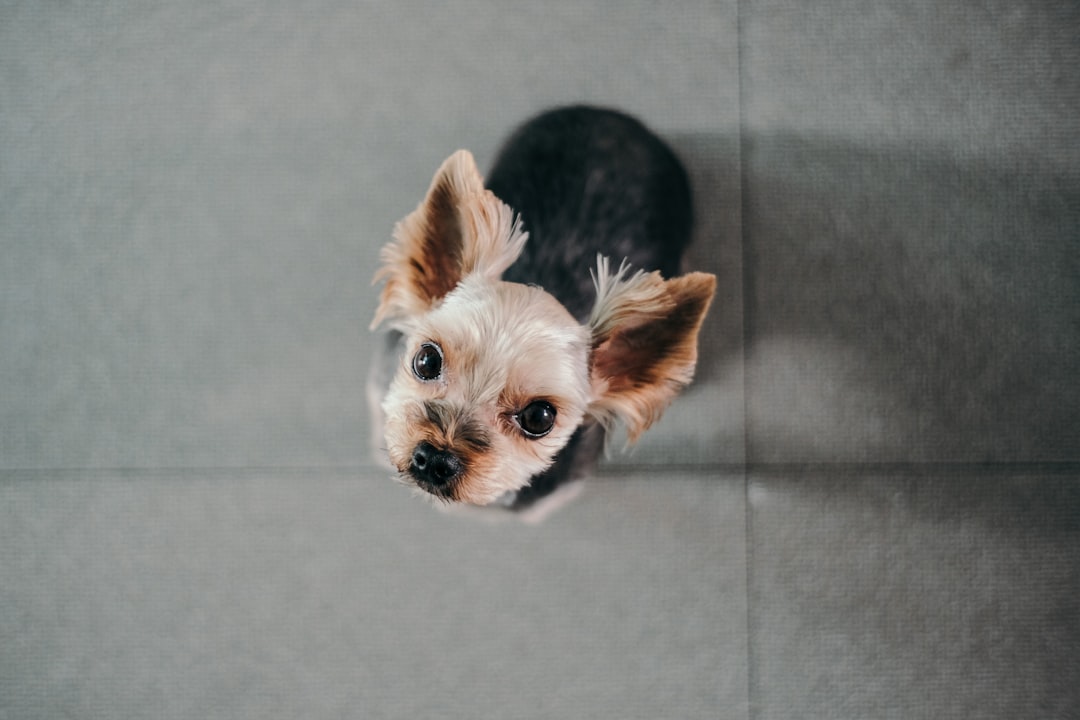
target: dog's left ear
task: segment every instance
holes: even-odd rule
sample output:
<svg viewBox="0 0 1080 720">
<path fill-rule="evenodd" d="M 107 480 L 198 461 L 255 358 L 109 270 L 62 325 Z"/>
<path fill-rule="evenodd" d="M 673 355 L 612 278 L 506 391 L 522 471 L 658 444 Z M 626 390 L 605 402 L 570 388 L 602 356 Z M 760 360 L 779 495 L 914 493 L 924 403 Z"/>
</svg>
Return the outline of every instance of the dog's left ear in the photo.
<svg viewBox="0 0 1080 720">
<path fill-rule="evenodd" d="M 437 305 L 468 274 L 479 273 L 491 279 L 498 279 L 520 254 L 527 236 L 509 207 L 484 188 L 482 178 L 470 153 L 461 149 L 448 158 L 437 171 L 425 198 L 415 211 L 399 222 L 394 230 L 394 239 L 381 250 L 382 266 L 376 274 L 375 281 L 386 280 L 372 326 L 372 330 L 384 320 L 394 321 L 417 316 Z"/>
<path fill-rule="evenodd" d="M 589 321 L 592 337 L 590 372 L 593 398 L 588 412 L 607 426 L 617 418 L 625 424 L 629 441 L 633 442 L 660 417 L 673 398 L 692 380 L 697 360 L 697 339 L 700 328 L 715 292 L 716 280 L 714 275 L 699 272 L 665 280 L 657 273 L 638 273 L 627 279 L 625 265 L 613 275 L 608 274 L 606 259 L 601 259 L 596 280 L 597 300 Z"/>
</svg>

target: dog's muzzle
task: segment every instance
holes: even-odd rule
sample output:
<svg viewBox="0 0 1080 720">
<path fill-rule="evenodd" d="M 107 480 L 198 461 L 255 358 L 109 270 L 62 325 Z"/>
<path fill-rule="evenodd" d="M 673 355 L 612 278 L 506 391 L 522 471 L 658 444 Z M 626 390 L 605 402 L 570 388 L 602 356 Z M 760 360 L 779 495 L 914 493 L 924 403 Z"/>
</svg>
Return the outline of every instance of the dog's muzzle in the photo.
<svg viewBox="0 0 1080 720">
<path fill-rule="evenodd" d="M 462 473 L 463 467 L 459 458 L 451 452 L 439 449 L 427 442 L 422 442 L 413 450 L 409 472 L 420 486 L 436 494 L 443 494 Z"/>
</svg>

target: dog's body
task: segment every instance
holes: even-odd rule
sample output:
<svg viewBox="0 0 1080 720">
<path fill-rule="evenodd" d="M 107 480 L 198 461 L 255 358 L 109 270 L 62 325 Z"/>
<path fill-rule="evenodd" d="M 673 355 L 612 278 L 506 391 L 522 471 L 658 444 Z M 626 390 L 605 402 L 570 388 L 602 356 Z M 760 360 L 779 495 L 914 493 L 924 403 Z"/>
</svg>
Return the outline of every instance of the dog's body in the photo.
<svg viewBox="0 0 1080 720">
<path fill-rule="evenodd" d="M 691 191 L 684 169 L 670 149 L 636 120 L 612 111 L 577 107 L 546 113 L 521 126 L 504 144 L 486 180 L 487 188 L 522 217 L 529 238 L 520 257 L 503 276 L 503 280 L 540 285 L 557 298 L 581 323 L 585 321 L 597 296 L 588 269 L 594 267 L 598 253 L 618 264 L 625 260 L 634 270 L 659 271 L 666 279 L 679 274 L 683 253 L 690 240 L 692 217 Z"/>
<path fill-rule="evenodd" d="M 550 111 L 526 123 L 505 143 L 484 186 L 468 152 L 458 151 L 440 168 L 423 203 L 395 229 L 395 241 L 386 246 L 379 278 L 387 280 L 374 324 L 388 319 L 395 330 L 386 349 L 395 362 L 393 379 L 376 378 L 372 384 L 385 424 L 386 451 L 401 477 L 442 500 L 526 509 L 567 483 L 588 474 L 602 448 L 605 431 L 616 418 L 625 422 L 631 441 L 657 419 L 672 397 L 691 379 L 696 359 L 696 335 L 715 289 L 715 277 L 697 272 L 676 279 L 692 225 L 691 195 L 685 171 L 667 146 L 637 121 L 614 111 L 576 107 Z M 607 257 L 623 264 L 611 271 Z"/>
</svg>

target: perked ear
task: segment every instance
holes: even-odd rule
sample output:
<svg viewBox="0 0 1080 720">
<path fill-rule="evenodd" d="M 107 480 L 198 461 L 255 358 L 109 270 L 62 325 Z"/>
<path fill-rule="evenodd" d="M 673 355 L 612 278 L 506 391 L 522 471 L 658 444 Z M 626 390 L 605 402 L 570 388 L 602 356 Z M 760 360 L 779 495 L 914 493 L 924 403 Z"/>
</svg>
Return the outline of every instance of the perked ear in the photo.
<svg viewBox="0 0 1080 720">
<path fill-rule="evenodd" d="M 420 315 L 437 305 L 467 274 L 480 273 L 493 280 L 498 279 L 520 254 L 527 238 L 512 210 L 486 189 L 473 157 L 468 151 L 459 150 L 448 158 L 437 171 L 425 198 L 415 210 L 396 225 L 392 241 L 381 249 L 382 266 L 375 275 L 375 282 L 386 280 L 372 325 L 372 330 L 385 320 L 395 321 Z"/>
<path fill-rule="evenodd" d="M 692 273 L 665 281 L 658 273 L 639 272 L 628 278 L 625 264 L 614 274 L 609 274 L 607 258 L 600 258 L 594 279 L 598 298 L 588 321 L 593 336 L 590 369 L 593 398 L 588 413 L 609 427 L 617 418 L 625 424 L 629 441 L 633 442 L 660 417 L 673 398 L 692 380 L 697 360 L 697 339 L 700 328 L 715 292 L 716 277 L 706 273 Z"/>
</svg>

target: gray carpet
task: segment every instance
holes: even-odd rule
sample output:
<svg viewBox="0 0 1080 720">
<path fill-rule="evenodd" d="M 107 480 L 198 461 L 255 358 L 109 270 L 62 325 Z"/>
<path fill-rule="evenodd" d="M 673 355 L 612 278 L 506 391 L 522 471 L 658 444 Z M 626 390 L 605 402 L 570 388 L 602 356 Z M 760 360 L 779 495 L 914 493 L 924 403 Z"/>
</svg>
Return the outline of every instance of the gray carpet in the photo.
<svg viewBox="0 0 1080 720">
<path fill-rule="evenodd" d="M 1080 696 L 1080 131 L 1080 6 L 1072 2 L 683 2 L 411 3 L 321 2 L 298 5 L 192 2 L 159 6 L 115 0 L 95 4 L 4 3 L 0 12 L 0 718 L 1009 718 L 1075 718 Z M 613 456 L 578 500 L 538 526 L 437 512 L 374 466 L 363 386 L 371 347 L 372 269 L 394 222 L 414 207 L 442 158 L 463 146 L 485 167 L 512 125 L 544 107 L 581 100 L 634 112 L 672 141 L 694 178 L 699 220 L 690 265 L 719 275 L 719 294 L 705 328 L 698 381 L 631 453 Z"/>
</svg>

